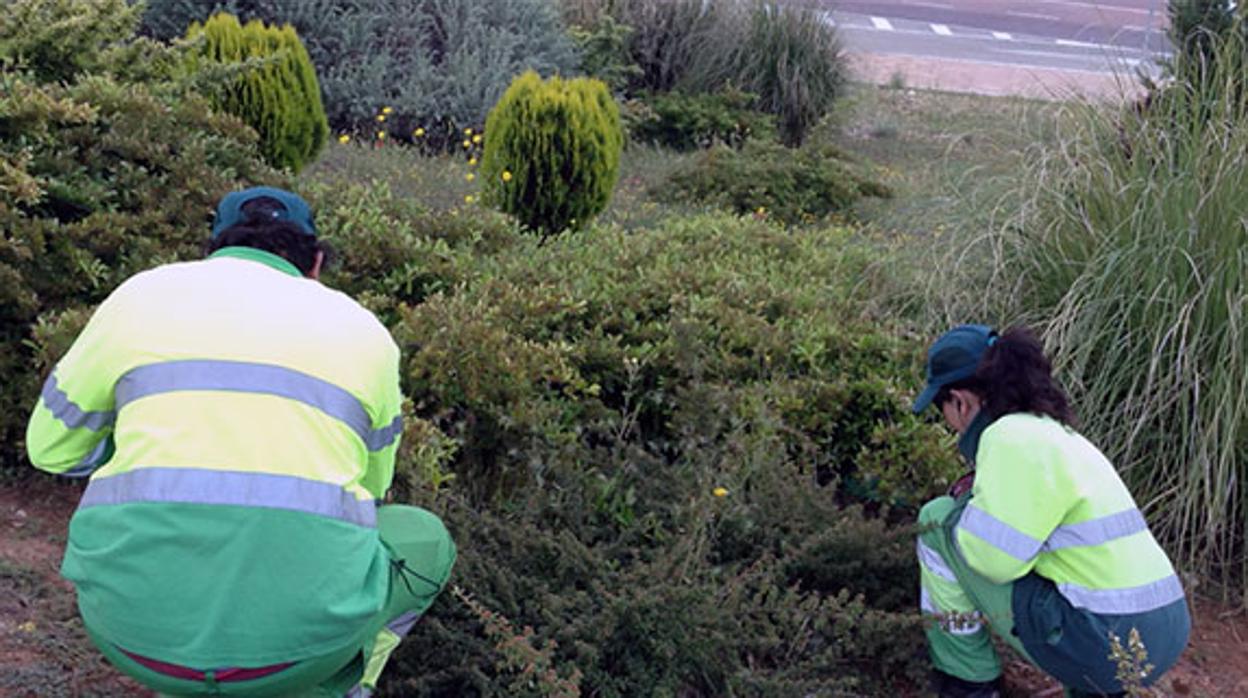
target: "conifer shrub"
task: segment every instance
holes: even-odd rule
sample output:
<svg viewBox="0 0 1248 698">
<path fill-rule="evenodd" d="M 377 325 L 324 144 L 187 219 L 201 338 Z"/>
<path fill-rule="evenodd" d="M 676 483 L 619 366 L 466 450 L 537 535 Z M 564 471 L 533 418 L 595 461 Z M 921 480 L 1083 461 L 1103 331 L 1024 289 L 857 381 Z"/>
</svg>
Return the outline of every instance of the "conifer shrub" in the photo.
<svg viewBox="0 0 1248 698">
<path fill-rule="evenodd" d="M 582 227 L 606 207 L 618 177 L 623 136 L 618 107 L 603 82 L 595 80 L 551 78 L 545 81 L 531 71 L 517 77 L 490 114 L 486 124 L 486 144 L 481 164 L 484 201 L 517 218 L 525 227 L 544 236 Z"/>
<path fill-rule="evenodd" d="M 295 30 L 290 25 L 268 26 L 259 20 L 252 20 L 244 26 L 233 15 L 219 13 L 202 24 L 193 24 L 187 32 L 190 39 L 203 36 L 202 58 L 224 65 L 256 63 L 215 91 L 215 102 L 219 108 L 240 118 L 260 134 L 260 151 L 271 165 L 297 172 L 317 156 L 325 143 L 329 132 L 315 69 Z"/>
</svg>

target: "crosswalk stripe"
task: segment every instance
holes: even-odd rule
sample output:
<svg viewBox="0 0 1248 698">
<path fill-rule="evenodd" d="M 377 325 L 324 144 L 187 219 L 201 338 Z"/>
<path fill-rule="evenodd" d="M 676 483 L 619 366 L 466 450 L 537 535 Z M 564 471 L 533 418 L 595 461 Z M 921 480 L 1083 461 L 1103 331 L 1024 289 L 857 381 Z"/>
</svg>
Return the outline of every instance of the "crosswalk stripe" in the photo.
<svg viewBox="0 0 1248 698">
<path fill-rule="evenodd" d="M 947 25 L 939 24 L 930 24 L 932 31 L 939 35 L 948 36 L 953 35 L 950 29 Z"/>
<path fill-rule="evenodd" d="M 1009 41 L 1013 39 L 1012 34 L 1005 32 L 993 31 L 992 35 L 995 39 Z"/>
<path fill-rule="evenodd" d="M 876 29 L 886 31 L 893 31 L 894 29 L 893 25 L 887 19 L 878 17 L 871 17 L 872 23 Z"/>
</svg>

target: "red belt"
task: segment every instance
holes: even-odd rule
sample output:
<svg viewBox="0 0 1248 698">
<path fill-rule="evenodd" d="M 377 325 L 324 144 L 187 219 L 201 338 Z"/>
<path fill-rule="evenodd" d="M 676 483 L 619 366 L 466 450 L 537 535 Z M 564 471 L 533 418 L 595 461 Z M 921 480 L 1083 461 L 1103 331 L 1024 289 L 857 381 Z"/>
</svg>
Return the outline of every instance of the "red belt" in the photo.
<svg viewBox="0 0 1248 698">
<path fill-rule="evenodd" d="M 290 662 L 254 668 L 225 668 L 213 670 L 203 671 L 168 663 L 138 655 L 120 648 L 119 649 L 127 656 L 148 669 L 169 676 L 180 679 L 196 681 L 212 680 L 219 682 L 230 682 L 251 680 L 261 678 L 281 671 L 295 664 Z"/>
</svg>

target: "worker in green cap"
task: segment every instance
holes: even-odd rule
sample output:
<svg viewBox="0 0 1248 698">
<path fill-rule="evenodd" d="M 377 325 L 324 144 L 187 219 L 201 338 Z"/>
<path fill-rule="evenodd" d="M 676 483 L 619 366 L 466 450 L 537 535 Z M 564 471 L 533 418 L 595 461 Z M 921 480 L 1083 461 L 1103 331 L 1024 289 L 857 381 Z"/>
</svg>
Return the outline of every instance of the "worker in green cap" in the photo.
<svg viewBox="0 0 1248 698">
<path fill-rule="evenodd" d="M 70 527 L 62 573 L 76 588 L 80 613 L 89 635 L 108 660 L 141 683 L 169 696 L 368 695 L 393 649 L 444 588 L 455 558 L 455 547 L 443 523 L 430 512 L 407 506 L 378 506 L 391 483 L 402 424 L 398 348 L 383 325 L 356 301 L 317 282 L 327 256 L 306 201 L 285 190 L 259 187 L 226 195 L 218 207 L 206 260 L 161 266 L 129 278 L 100 305 L 77 340 L 48 376 L 28 427 L 27 448 L 34 465 L 51 473 L 90 478 Z"/>
<path fill-rule="evenodd" d="M 1035 336 L 1023 327 L 1000 334 L 983 325 L 961 325 L 940 336 L 927 353 L 927 386 L 912 406 L 916 414 L 934 405 L 959 436 L 958 448 L 973 470 L 946 495 L 927 503 L 920 512 L 921 533 L 917 546 L 921 576 L 921 610 L 930 619 L 926 629 L 937 694 L 950 698 L 989 698 L 997 694 L 1001 667 L 988 632 L 994 632 L 1018 653 L 1065 685 L 1068 696 L 1123 695 L 1119 663 L 1110 658 L 1114 636 L 1126 649 L 1132 631 L 1138 632 L 1152 669 L 1134 685 L 1150 685 L 1172 667 L 1186 645 L 1190 629 L 1189 612 L 1180 579 L 1114 467 L 1096 447 L 1075 430 L 1075 418 L 1065 393 L 1052 377 L 1051 366 Z"/>
</svg>

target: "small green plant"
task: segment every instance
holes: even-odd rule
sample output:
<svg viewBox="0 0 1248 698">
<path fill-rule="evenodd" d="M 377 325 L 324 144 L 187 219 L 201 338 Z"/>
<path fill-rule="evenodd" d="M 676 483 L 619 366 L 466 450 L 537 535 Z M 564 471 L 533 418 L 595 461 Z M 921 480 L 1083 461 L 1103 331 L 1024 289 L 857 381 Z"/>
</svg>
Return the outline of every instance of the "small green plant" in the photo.
<svg viewBox="0 0 1248 698">
<path fill-rule="evenodd" d="M 532 70 L 516 78 L 490 114 L 486 124 L 487 139 L 480 169 L 485 202 L 517 218 L 524 226 L 544 236 L 582 227 L 606 207 L 618 177 L 623 135 L 618 108 L 605 84 L 598 80 L 553 78 L 544 81 Z"/>
<path fill-rule="evenodd" d="M 633 31 L 632 27 L 619 22 L 608 14 L 604 14 L 590 27 L 572 26 L 569 30 L 570 35 L 581 51 L 581 69 L 586 75 L 601 80 L 609 86 L 614 93 L 622 93 L 630 83 L 642 76 L 642 70 L 631 58 L 628 52 L 628 40 Z"/>
<path fill-rule="evenodd" d="M 654 195 L 664 200 L 703 202 L 729 209 L 739 214 L 752 214 L 777 220 L 790 225 L 812 223 L 833 214 L 847 212 L 862 196 L 887 197 L 892 193 L 887 187 L 862 174 L 863 167 L 847 159 L 843 153 L 832 148 L 789 149 L 778 144 L 753 141 L 740 150 L 721 147 L 710 149 L 686 166 L 672 174 L 666 182 L 655 190 Z"/>
<path fill-rule="evenodd" d="M 1133 628 L 1129 631 L 1127 644 L 1124 648 L 1120 637 L 1112 631 L 1108 632 L 1111 650 L 1108 656 L 1116 665 L 1116 677 L 1125 693 L 1132 698 L 1142 698 L 1150 694 L 1143 684 L 1156 667 L 1148 662 L 1148 654 L 1137 628 Z"/>
<path fill-rule="evenodd" d="M 259 133 L 261 151 L 269 164 L 296 172 L 314 159 L 326 142 L 329 132 L 315 69 L 299 37 L 290 25 L 268 26 L 259 20 L 253 20 L 244 26 L 233 15 L 219 13 L 202 24 L 193 24 L 188 31 L 189 38 L 204 37 L 202 57 L 209 61 L 226 65 L 254 61 L 257 65 L 231 80 L 215 94 L 217 105 L 225 111 L 239 117 Z"/>
<path fill-rule="evenodd" d="M 630 136 L 636 141 L 656 144 L 679 150 L 691 150 L 721 143 L 738 148 L 751 138 L 771 139 L 775 136 L 774 118 L 755 109 L 757 97 L 733 88 L 716 93 L 688 94 L 677 92 L 655 94 L 646 100 L 647 109 L 641 110 L 629 125 Z"/>
<path fill-rule="evenodd" d="M 906 76 L 901 70 L 895 70 L 890 76 L 887 85 L 888 89 L 898 90 L 905 89 L 906 85 Z"/>
<path fill-rule="evenodd" d="M 486 636 L 496 641 L 495 649 L 501 654 L 500 668 L 516 674 L 510 685 L 511 695 L 522 696 L 540 696 L 544 698 L 580 698 L 581 671 L 574 667 L 566 678 L 560 675 L 553 656 L 557 644 L 551 639 L 539 647 L 535 645 L 534 628 L 527 626 L 517 633 L 510 621 L 503 615 L 491 610 L 458 586 L 453 586 L 451 590 L 453 596 L 466 606 L 483 626 Z"/>
</svg>

